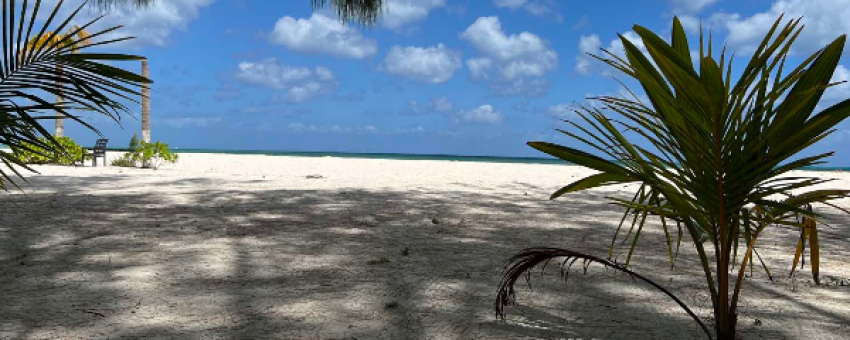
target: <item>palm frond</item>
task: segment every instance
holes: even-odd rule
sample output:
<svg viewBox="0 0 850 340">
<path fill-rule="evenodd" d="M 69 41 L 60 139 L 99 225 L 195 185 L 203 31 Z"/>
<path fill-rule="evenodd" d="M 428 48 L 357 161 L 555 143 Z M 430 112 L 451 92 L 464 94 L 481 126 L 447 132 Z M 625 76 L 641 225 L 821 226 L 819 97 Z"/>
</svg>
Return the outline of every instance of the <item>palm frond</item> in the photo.
<svg viewBox="0 0 850 340">
<path fill-rule="evenodd" d="M 15 148 L 27 143 L 38 145 L 38 137 L 45 137 L 48 145 L 40 145 L 44 150 L 62 150 L 40 121 L 56 118 L 56 112 L 93 130 L 97 130 L 77 116 L 73 110 L 82 109 L 105 115 L 117 121 L 130 110 L 119 99 L 134 101 L 140 96 L 140 87 L 151 81 L 136 74 L 101 62 L 140 60 L 144 57 L 123 54 L 89 53 L 89 49 L 116 41 L 94 41 L 99 37 L 118 28 L 110 28 L 90 34 L 84 30 L 101 18 L 95 19 L 81 26 L 70 26 L 75 16 L 87 4 L 82 4 L 66 18 L 56 18 L 63 1 L 57 4 L 40 28 L 35 27 L 37 13 L 41 6 L 41 0 L 36 0 L 31 11 L 31 1 L 23 0 L 19 6 L 21 10 L 19 18 L 14 16 L 17 5 L 13 2 L 4 2 L 3 54 L 0 58 L 0 144 Z M 0 153 L 0 161 L 15 174 L 20 175 L 13 166 L 23 166 L 10 153 Z M 0 189 L 7 189 L 6 183 L 15 184 L 4 168 L 0 168 Z M 62 102 L 55 103 L 42 99 L 42 95 L 54 95 L 63 98 Z"/>
<path fill-rule="evenodd" d="M 692 60 L 687 37 L 678 18 L 674 18 L 670 43 L 642 26 L 633 27 L 646 49 L 646 54 L 632 42 L 620 35 L 625 57 L 603 50 L 604 56 L 593 56 L 636 80 L 648 100 L 648 104 L 626 86 L 632 98 L 605 96 L 593 99 L 600 105 L 575 109 L 583 124 L 571 123 L 575 129 L 560 131 L 608 158 L 577 149 L 544 142 L 529 142 L 530 146 L 556 157 L 600 172 L 564 186 L 552 195 L 552 199 L 574 192 L 623 182 L 637 182 L 642 184 L 631 201 L 613 197 L 613 202 L 626 209 L 612 241 L 609 257 L 613 256 L 613 247 L 626 223 L 631 224 L 622 242 L 630 242 L 626 266 L 639 241 L 648 215 L 661 218 L 671 262 L 675 259 L 672 238 L 667 222 L 675 222 L 678 228 L 689 235 L 699 255 L 714 307 L 718 338 L 733 337 L 739 296 L 743 282 L 744 271 L 755 257 L 759 232 L 772 225 L 802 227 L 796 262 L 801 258 L 803 247 L 808 241 L 812 263 L 818 258 L 815 216 L 810 207 L 850 196 L 849 190 L 813 190 L 830 180 L 809 176 L 788 176 L 789 172 L 825 162 L 832 152 L 804 157 L 796 156 L 803 150 L 827 137 L 837 124 L 850 117 L 850 99 L 839 102 L 819 112 L 815 112 L 841 57 L 846 37 L 841 36 L 793 68 L 786 64 L 792 46 L 802 30 L 800 18 L 785 21 L 780 17 L 773 25 L 737 79 L 732 79 L 732 59 L 723 48 L 717 61 L 712 53 L 712 36 L 699 35 L 699 60 Z M 739 258 L 737 252 L 740 239 L 746 243 L 746 254 Z M 711 260 L 704 244 L 713 248 Z M 733 279 L 734 267 L 738 267 L 738 279 Z M 626 132 L 640 137 L 627 138 Z"/>
<path fill-rule="evenodd" d="M 497 317 L 505 318 L 504 307 L 516 303 L 515 284 L 523 275 L 530 287 L 531 270 L 542 263 L 541 272 L 545 271 L 546 265 L 553 259 L 562 259 L 559 266 L 561 276 L 566 282 L 571 268 L 578 260 L 582 260 L 582 268 L 585 273 L 591 264 L 596 263 L 608 268 L 622 272 L 628 275 L 633 279 L 642 281 L 662 292 L 678 304 L 702 329 L 710 340 L 712 338 L 708 328 L 695 313 L 670 291 L 645 277 L 617 263 L 590 255 L 565 249 L 539 247 L 535 248 L 528 248 L 513 256 L 505 265 L 504 273 L 499 285 L 495 305 L 495 309 Z"/>
</svg>

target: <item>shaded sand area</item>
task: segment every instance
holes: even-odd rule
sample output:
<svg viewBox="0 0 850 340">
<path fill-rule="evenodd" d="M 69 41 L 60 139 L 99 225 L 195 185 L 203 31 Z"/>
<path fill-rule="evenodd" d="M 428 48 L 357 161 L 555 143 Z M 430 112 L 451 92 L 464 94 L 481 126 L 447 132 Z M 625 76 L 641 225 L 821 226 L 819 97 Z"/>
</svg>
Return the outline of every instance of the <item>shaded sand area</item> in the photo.
<svg viewBox="0 0 850 340">
<path fill-rule="evenodd" d="M 634 188 L 616 186 L 549 201 L 549 193 L 589 172 L 572 166 L 431 161 L 280 157 L 249 155 L 182 154 L 180 163 L 157 171 L 111 167 L 83 168 L 41 166 L 25 192 L 0 196 L 0 339 L 112 339 L 116 338 L 255 339 L 510 339 L 522 338 L 645 339 L 704 339 L 695 324 L 671 301 L 649 287 L 593 265 L 585 276 L 578 265 L 565 285 L 554 268 L 532 278 L 532 290 L 521 286 L 518 306 L 509 308 L 505 322 L 494 319 L 493 304 L 502 264 L 511 255 L 529 245 L 565 247 L 605 256 L 621 210 L 607 203 L 606 195 L 629 197 Z M 794 279 L 787 279 L 797 232 L 787 228 L 772 228 L 761 238 L 761 254 L 777 279 L 772 283 L 759 268 L 746 283 L 740 309 L 740 329 L 743 339 L 847 339 L 850 327 L 850 217 L 831 208 L 821 207 L 832 227 L 821 228 L 823 286 L 814 286 L 806 269 Z M 661 228 L 657 222 L 646 227 L 632 267 L 669 288 L 706 319 L 710 314 L 710 303 L 694 253 L 684 244 L 675 269 L 671 269 Z M 850 173 L 825 172 L 820 175 L 841 179 L 831 185 L 850 189 Z M 626 247 L 618 247 L 621 260 Z"/>
</svg>

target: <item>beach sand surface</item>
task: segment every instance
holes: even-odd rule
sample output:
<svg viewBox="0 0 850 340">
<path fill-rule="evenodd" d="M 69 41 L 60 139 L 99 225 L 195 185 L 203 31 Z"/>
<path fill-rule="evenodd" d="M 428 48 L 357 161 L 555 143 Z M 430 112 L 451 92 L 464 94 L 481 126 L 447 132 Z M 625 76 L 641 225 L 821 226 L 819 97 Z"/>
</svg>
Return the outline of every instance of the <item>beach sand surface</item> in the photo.
<svg viewBox="0 0 850 340">
<path fill-rule="evenodd" d="M 562 186 L 594 172 L 582 167 L 557 165 L 208 154 L 181 154 L 179 163 L 154 170 L 111 167 L 35 166 L 40 174 L 27 174 L 28 186 L 0 197 L 0 339 L 499 339 L 705 339 L 696 325 L 674 302 L 648 286 L 594 264 L 584 273 L 579 261 L 565 284 L 555 265 L 531 275 L 531 290 L 522 280 L 518 286 L 518 306 L 508 307 L 506 320 L 495 319 L 494 300 L 504 261 L 523 248 L 534 246 L 562 247 L 606 257 L 623 210 L 610 204 L 606 197 L 630 198 L 637 187 L 618 185 L 548 200 L 549 195 Z M 773 282 L 759 265 L 746 280 L 740 304 L 741 339 L 848 339 L 850 328 L 850 216 L 834 208 L 819 206 L 816 211 L 826 216 L 820 230 L 822 286 L 813 284 L 808 265 L 792 278 L 788 278 L 798 231 L 790 227 L 770 227 L 760 238 L 759 254 L 773 274 Z M 697 257 L 687 241 L 682 244 L 675 267 L 671 268 L 663 229 L 658 221 L 651 218 L 642 231 L 631 268 L 668 288 L 710 323 L 711 305 Z M 825 187 L 850 189 L 848 172 L 804 172 L 796 174 L 838 179 Z M 617 242 L 613 254 L 622 262 L 630 245 Z M 836 203 L 850 209 L 850 199 Z"/>
</svg>

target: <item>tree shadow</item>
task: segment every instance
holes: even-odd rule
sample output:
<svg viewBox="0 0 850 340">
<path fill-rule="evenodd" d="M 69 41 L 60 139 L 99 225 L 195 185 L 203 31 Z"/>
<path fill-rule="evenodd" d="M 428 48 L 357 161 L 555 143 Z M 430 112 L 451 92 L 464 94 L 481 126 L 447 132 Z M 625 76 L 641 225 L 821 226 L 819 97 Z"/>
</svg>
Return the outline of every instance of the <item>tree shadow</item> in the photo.
<svg viewBox="0 0 850 340">
<path fill-rule="evenodd" d="M 586 275 L 574 275 L 566 286 L 554 272 L 533 280 L 533 290 L 519 289 L 519 307 L 509 309 L 508 320 L 495 320 L 492 303 L 505 259 L 529 246 L 553 246 L 600 254 L 608 248 L 614 225 L 605 221 L 618 220 L 621 212 L 597 194 L 576 194 L 555 202 L 536 193 L 547 190 L 524 183 L 487 190 L 366 190 L 355 188 L 327 190 L 290 190 L 266 187 L 267 182 L 254 179 L 164 178 L 151 174 L 140 181 L 139 176 L 105 175 L 86 177 L 32 176 L 33 191 L 6 196 L 0 205 L 0 272 L 0 337 L 9 339 L 127 337 L 364 339 L 497 338 L 701 338 L 693 323 L 671 300 L 618 274 L 592 267 Z M 710 313 L 699 270 L 686 248 L 676 268 L 671 271 L 660 230 L 647 228 L 643 249 L 636 254 L 634 268 L 671 289 L 704 318 Z M 831 319 L 844 315 L 811 308 L 805 312 Z M 784 334 L 788 330 L 778 321 L 774 328 L 752 334 Z"/>
</svg>

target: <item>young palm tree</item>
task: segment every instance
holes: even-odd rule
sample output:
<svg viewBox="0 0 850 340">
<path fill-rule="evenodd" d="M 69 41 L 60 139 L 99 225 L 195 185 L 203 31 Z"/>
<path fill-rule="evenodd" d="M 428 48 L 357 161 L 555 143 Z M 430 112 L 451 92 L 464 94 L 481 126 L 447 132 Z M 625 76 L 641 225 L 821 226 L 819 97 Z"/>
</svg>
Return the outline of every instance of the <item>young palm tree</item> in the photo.
<svg viewBox="0 0 850 340">
<path fill-rule="evenodd" d="M 710 36 L 706 52 L 701 32 L 698 66 L 695 70 L 687 39 L 679 19 L 674 19 L 670 44 L 642 26 L 633 26 L 650 55 L 644 55 L 631 41 L 620 36 L 626 55 L 624 59 L 606 51 L 607 57 L 596 57 L 637 81 L 649 100 L 605 96 L 596 99 L 600 107 L 581 106 L 576 112 L 584 124 L 570 123 L 576 130 L 562 131 L 605 157 L 572 148 L 544 142 L 530 142 L 529 146 L 562 159 L 600 172 L 572 183 L 552 194 L 553 199 L 565 194 L 612 184 L 640 183 L 640 188 L 632 200 L 613 199 L 638 218 L 654 215 L 659 217 L 666 233 L 668 222 L 674 222 L 684 229 L 698 253 L 713 306 L 714 328 L 712 333 L 686 308 L 708 334 L 724 340 L 736 338 L 739 297 L 743 287 L 745 270 L 752 260 L 759 236 L 766 227 L 776 224 L 810 229 L 817 216 L 809 208 L 811 203 L 823 203 L 850 195 L 850 190 L 812 190 L 812 186 L 829 181 L 787 172 L 823 162 L 832 152 L 805 157 L 795 157 L 801 151 L 829 135 L 834 127 L 850 115 L 850 100 L 843 101 L 814 114 L 820 100 L 838 63 L 846 38 L 840 37 L 784 75 L 789 50 L 802 29 L 798 18 L 781 25 L 781 16 L 772 27 L 736 81 L 732 80 L 732 63 L 723 49 L 717 61 L 712 54 Z M 515 255 L 508 263 L 496 300 L 496 315 L 504 316 L 504 306 L 514 301 L 514 283 L 530 268 L 554 258 L 566 258 L 567 266 L 578 259 L 602 264 L 649 282 L 623 265 L 589 255 L 556 248 L 532 248 Z M 741 240 L 746 253 L 739 259 L 734 255 Z M 638 136 L 642 143 L 625 136 L 626 130 Z"/>
<path fill-rule="evenodd" d="M 68 29 L 70 23 L 83 6 L 78 7 L 68 18 L 60 20 L 56 17 L 63 2 L 59 2 L 40 28 L 34 25 L 42 2 L 36 0 L 34 6 L 30 6 L 30 1 L 25 0 L 20 2 L 3 2 L 4 24 L 4 35 L 3 53 L 0 57 L 0 144 L 19 149 L 40 153 L 37 149 L 50 153 L 63 151 L 61 147 L 39 121 L 55 120 L 58 115 L 74 120 L 97 132 L 95 128 L 81 120 L 68 110 L 82 109 L 106 115 L 118 121 L 122 112 L 129 111 L 118 99 L 136 101 L 141 85 L 151 81 L 136 74 L 102 63 L 102 61 L 116 62 L 143 59 L 133 55 L 87 52 L 91 48 L 130 39 L 130 37 L 101 41 L 94 40 L 119 28 L 114 27 L 88 35 L 80 35 L 100 18 L 94 20 L 76 28 Z M 16 185 L 6 171 L 21 176 L 12 164 L 30 169 L 10 153 L 0 152 L 0 160 L 6 167 L 0 169 L 0 189 L 6 189 L 8 184 Z M 43 93 L 63 98 L 61 102 L 52 103 L 41 99 Z M 64 34 L 56 34 L 52 32 L 68 32 Z M 93 41 L 87 45 L 83 41 Z"/>
<path fill-rule="evenodd" d="M 71 53 L 77 53 L 79 47 L 90 45 L 89 33 L 75 25 L 68 29 L 67 33 L 59 33 L 50 31 L 46 31 L 43 35 L 34 38 L 28 42 L 26 48 L 30 49 L 47 44 L 59 44 L 66 45 L 71 51 Z M 54 137 L 64 137 L 64 117 L 61 111 L 57 111 L 56 114 Z M 64 101 L 60 90 L 56 95 L 56 102 L 58 106 Z M 56 72 L 61 74 L 62 70 L 62 63 L 56 63 Z M 57 89 L 61 89 L 63 85 L 57 78 L 55 85 Z"/>
</svg>

